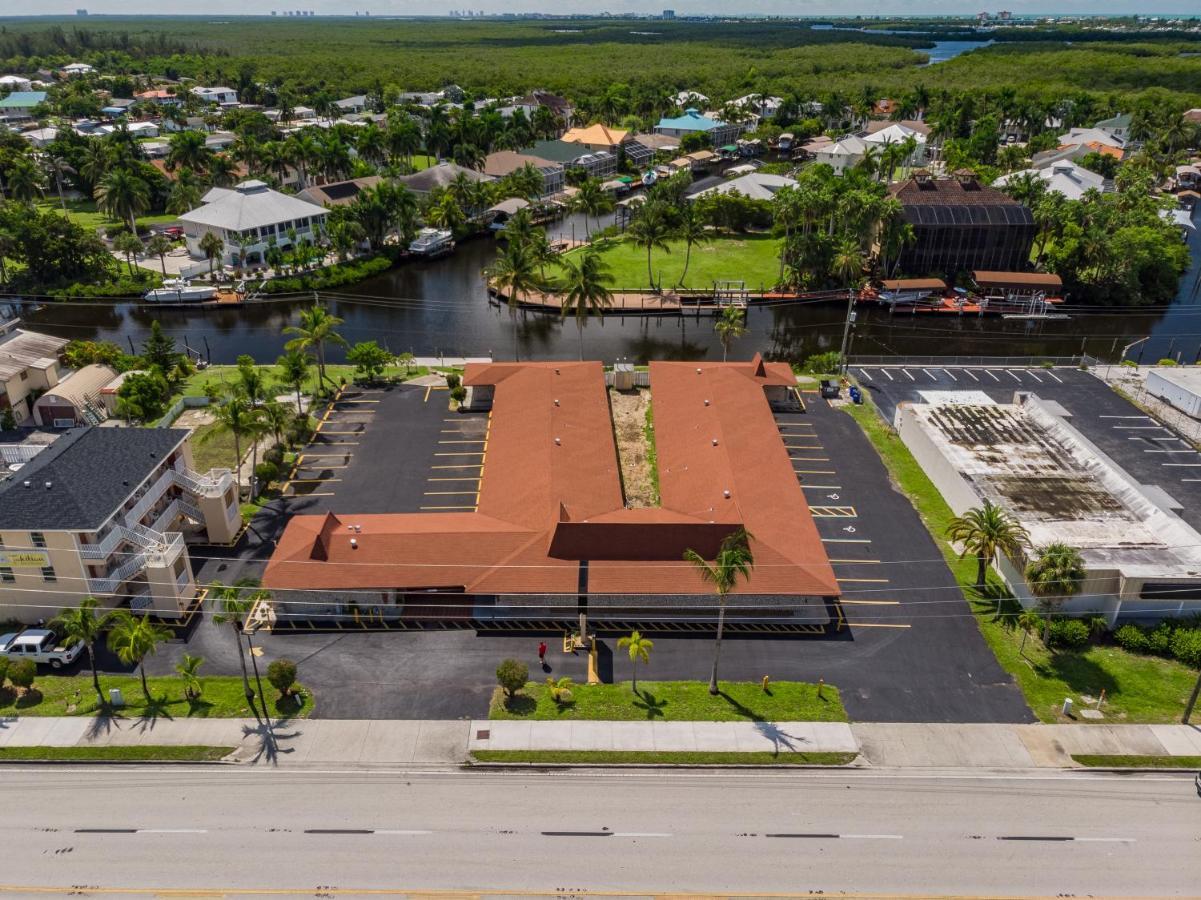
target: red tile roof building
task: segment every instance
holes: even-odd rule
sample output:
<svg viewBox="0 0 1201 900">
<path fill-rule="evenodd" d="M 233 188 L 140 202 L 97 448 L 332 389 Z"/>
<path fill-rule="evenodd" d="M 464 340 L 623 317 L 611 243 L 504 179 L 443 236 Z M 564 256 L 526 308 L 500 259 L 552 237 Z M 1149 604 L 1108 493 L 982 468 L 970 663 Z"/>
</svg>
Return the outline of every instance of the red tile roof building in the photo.
<svg viewBox="0 0 1201 900">
<path fill-rule="evenodd" d="M 476 403 L 491 400 L 492 412 L 476 512 L 300 516 L 291 519 L 267 568 L 263 585 L 277 591 L 277 608 L 299 614 L 305 602 L 332 603 L 330 591 L 365 608 L 395 608 L 430 590 L 461 596 L 439 600 L 461 609 L 470 602 L 542 609 L 556 605 L 573 617 L 581 593 L 593 604 L 679 612 L 688 607 L 715 616 L 713 590 L 682 557 L 687 548 L 712 559 L 724 537 L 745 526 L 756 562 L 750 578 L 735 588 L 730 605 L 808 621 L 828 622 L 825 600 L 840 591 L 773 416 L 771 401 L 785 399 L 796 383 L 787 364 L 766 364 L 757 358 L 751 363 L 651 363 L 650 371 L 661 504 L 658 508 L 626 508 L 602 365 L 595 362 L 469 364 L 464 377 Z"/>
</svg>

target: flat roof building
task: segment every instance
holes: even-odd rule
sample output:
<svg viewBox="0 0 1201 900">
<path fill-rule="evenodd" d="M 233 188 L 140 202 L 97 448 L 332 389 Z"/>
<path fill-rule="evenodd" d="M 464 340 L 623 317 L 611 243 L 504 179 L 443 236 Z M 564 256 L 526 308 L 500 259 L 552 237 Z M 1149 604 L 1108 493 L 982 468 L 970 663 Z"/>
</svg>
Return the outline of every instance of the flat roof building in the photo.
<svg viewBox="0 0 1201 900">
<path fill-rule="evenodd" d="M 1201 367 L 1157 367 L 1148 372 L 1146 386 L 1148 393 L 1168 403 L 1172 406 L 1195 419 L 1201 419 Z"/>
</svg>

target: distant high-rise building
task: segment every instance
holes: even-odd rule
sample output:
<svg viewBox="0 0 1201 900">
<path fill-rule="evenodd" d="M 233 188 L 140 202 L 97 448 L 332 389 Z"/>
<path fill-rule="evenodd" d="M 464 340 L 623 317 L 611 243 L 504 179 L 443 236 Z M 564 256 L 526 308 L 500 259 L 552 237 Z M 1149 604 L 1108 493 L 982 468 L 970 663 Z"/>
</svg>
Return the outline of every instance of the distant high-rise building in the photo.
<svg viewBox="0 0 1201 900">
<path fill-rule="evenodd" d="M 76 11 L 76 16 L 85 17 L 89 15 L 87 8 L 77 8 Z"/>
<path fill-rule="evenodd" d="M 665 9 L 662 13 L 662 19 L 666 20 L 670 20 L 675 18 L 675 11 L 671 9 Z"/>
</svg>

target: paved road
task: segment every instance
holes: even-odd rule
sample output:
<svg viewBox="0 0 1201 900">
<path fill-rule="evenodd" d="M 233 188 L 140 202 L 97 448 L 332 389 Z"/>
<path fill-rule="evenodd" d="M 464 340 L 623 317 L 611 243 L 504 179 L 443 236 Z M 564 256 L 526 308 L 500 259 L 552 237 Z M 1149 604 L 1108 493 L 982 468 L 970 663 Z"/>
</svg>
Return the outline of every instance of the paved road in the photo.
<svg viewBox="0 0 1201 900">
<path fill-rule="evenodd" d="M 1201 883 L 1201 802 L 1187 777 L 1162 775 L 1128 778 L 1083 774 L 1040 778 L 941 774 L 849 773 L 672 774 L 652 772 L 493 773 L 479 772 L 247 772 L 217 768 L 147 768 L 6 768 L 0 842 L 22 849 L 0 877 L 9 893 L 82 884 L 118 893 L 121 888 L 286 892 L 429 889 L 569 894 L 615 891 L 667 893 L 869 893 L 978 896 L 1194 894 Z"/>
</svg>

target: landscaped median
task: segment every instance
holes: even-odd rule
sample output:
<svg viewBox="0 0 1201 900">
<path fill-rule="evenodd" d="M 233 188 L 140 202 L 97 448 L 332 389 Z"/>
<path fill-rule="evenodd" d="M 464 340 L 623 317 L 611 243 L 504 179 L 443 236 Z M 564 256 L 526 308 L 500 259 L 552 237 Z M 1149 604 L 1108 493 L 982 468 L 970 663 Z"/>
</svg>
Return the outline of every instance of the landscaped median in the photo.
<svg viewBox="0 0 1201 900">
<path fill-rule="evenodd" d="M 0 748 L 0 761 L 54 762 L 212 762 L 220 760 L 234 751 L 234 747 L 219 747 L 180 745 L 161 745 L 107 746 L 25 746 Z"/>
<path fill-rule="evenodd" d="M 1072 760 L 1082 766 L 1100 768 L 1144 768 L 1201 769 L 1201 755 L 1187 756 L 1161 756 L 1086 754 L 1072 754 Z"/>
<path fill-rule="evenodd" d="M 1004 669 L 1014 677 L 1035 715 L 1043 722 L 1060 723 L 1071 721 L 1060 714 L 1064 698 L 1071 698 L 1077 708 L 1094 708 L 1103 690 L 1105 697 L 1100 721 L 1112 723 L 1167 723 L 1178 722 L 1198 673 L 1179 662 L 1131 652 L 1108 643 L 1094 643 L 1079 650 L 1049 650 L 1034 633 L 1025 638 L 1016 623 L 1021 609 L 994 571 L 989 570 L 987 590 L 982 594 L 976 587 L 976 559 L 960 559 L 944 536 L 954 513 L 902 441 L 878 415 L 866 391 L 864 405 L 846 407 L 876 449 L 892 477 L 917 510 L 946 559 L 971 608 L 985 640 Z"/>
<path fill-rule="evenodd" d="M 858 754 L 853 752 L 789 752 L 774 753 L 762 751 L 734 752 L 708 751 L 679 752 L 667 751 L 615 751 L 593 750 L 586 751 L 530 750 L 495 751 L 477 750 L 472 755 L 477 762 L 559 765 L 681 765 L 689 766 L 710 765 L 808 765 L 840 766 L 850 764 Z"/>
</svg>

